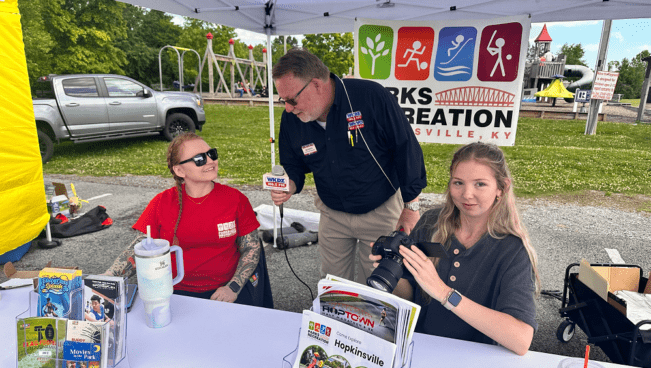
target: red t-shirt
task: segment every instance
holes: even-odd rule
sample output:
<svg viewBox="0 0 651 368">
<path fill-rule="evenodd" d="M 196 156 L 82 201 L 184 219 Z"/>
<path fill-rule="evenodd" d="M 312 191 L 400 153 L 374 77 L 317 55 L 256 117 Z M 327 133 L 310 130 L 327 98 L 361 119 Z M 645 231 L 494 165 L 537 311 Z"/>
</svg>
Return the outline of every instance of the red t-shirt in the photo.
<svg viewBox="0 0 651 368">
<path fill-rule="evenodd" d="M 236 237 L 246 235 L 257 229 L 259 225 L 248 198 L 236 189 L 216 183 L 214 189 L 205 197 L 190 200 L 183 189 L 183 214 L 176 233 L 183 254 L 185 275 L 182 281 L 174 286 L 175 289 L 193 292 L 205 292 L 225 285 L 234 275 L 240 256 L 236 243 Z M 147 225 L 151 225 L 151 236 L 168 240 L 172 244 L 175 225 L 178 217 L 179 209 L 177 188 L 173 187 L 160 193 L 152 199 L 132 228 L 147 233 Z M 172 257 L 173 276 L 176 276 L 175 253 Z"/>
</svg>

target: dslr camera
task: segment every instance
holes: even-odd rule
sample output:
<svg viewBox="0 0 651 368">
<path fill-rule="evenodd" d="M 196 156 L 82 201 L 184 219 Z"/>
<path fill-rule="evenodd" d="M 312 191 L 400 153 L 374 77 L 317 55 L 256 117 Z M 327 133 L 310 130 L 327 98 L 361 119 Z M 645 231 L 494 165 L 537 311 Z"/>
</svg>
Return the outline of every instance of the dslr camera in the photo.
<svg viewBox="0 0 651 368">
<path fill-rule="evenodd" d="M 404 258 L 400 255 L 399 250 L 401 245 L 409 248 L 414 244 L 429 257 L 440 257 L 447 258 L 447 254 L 440 243 L 422 242 L 417 242 L 402 231 L 397 230 L 391 233 L 387 236 L 381 236 L 374 244 L 371 251 L 373 255 L 381 255 L 382 257 L 378 266 L 367 279 L 367 285 L 379 290 L 391 293 L 395 288 L 400 278 L 406 273 L 411 277 L 411 275 L 404 265 Z"/>
</svg>

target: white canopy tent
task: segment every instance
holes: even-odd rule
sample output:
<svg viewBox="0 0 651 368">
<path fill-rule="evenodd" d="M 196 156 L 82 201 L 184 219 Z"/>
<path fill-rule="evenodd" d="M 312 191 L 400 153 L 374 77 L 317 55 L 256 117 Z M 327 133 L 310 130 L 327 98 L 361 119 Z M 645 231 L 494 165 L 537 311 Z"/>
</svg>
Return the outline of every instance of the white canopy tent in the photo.
<svg viewBox="0 0 651 368">
<path fill-rule="evenodd" d="M 484 19 L 520 15 L 530 15 L 532 22 L 547 22 L 651 18 L 651 0 L 439 0 L 435 1 L 427 0 L 118 0 L 131 4 L 214 23 L 247 30 L 267 35 L 267 49 L 271 50 L 271 35 L 292 35 L 353 32 L 355 18 L 413 21 L 460 20 Z M 274 134 L 273 87 L 271 73 L 268 73 L 271 150 L 271 165 L 275 165 Z M 610 22 L 606 22 L 602 36 L 599 57 L 595 64 L 600 69 L 604 64 L 610 30 Z M 597 104 L 591 104 L 586 133 L 591 120 L 596 123 Z M 271 57 L 268 57 L 268 70 L 271 71 Z"/>
</svg>

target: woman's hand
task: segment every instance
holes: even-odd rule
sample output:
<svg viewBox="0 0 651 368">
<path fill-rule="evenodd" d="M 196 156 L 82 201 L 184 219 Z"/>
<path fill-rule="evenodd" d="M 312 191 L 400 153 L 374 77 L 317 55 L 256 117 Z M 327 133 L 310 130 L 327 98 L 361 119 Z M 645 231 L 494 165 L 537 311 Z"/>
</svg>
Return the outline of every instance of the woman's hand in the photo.
<svg viewBox="0 0 651 368">
<path fill-rule="evenodd" d="M 419 249 L 417 247 L 412 245 L 411 249 L 404 246 L 400 246 L 400 253 L 403 257 L 405 266 L 412 274 L 417 282 L 426 293 L 439 302 L 445 298 L 451 289 L 441 279 L 438 274 L 432 261 Z"/>
<path fill-rule="evenodd" d="M 215 292 L 211 297 L 210 299 L 213 300 L 227 302 L 231 303 L 235 301 L 237 298 L 237 294 L 232 291 L 228 286 L 223 286 L 219 288 L 215 291 Z"/>
</svg>

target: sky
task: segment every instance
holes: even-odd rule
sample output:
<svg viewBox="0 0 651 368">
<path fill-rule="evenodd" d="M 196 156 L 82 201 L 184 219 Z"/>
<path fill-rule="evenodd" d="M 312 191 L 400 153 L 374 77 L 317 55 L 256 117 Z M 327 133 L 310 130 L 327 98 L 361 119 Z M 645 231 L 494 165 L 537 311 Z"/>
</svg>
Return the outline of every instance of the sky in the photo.
<svg viewBox="0 0 651 368">
<path fill-rule="evenodd" d="M 547 29 L 552 39 L 551 48 L 552 53 L 556 55 L 564 44 L 581 44 L 585 53 L 583 59 L 590 68 L 594 69 L 596 62 L 603 24 L 603 21 L 578 21 L 576 22 L 559 22 L 547 23 Z M 620 61 L 624 58 L 632 59 L 643 50 L 651 50 L 651 19 L 633 19 L 631 20 L 613 20 L 612 23 L 606 64 L 611 61 Z M 243 42 L 251 45 L 266 44 L 266 35 L 240 29 L 236 29 L 237 37 Z M 530 44 L 539 35 L 544 23 L 532 23 L 529 38 Z M 300 34 L 293 37 L 301 39 Z"/>
</svg>

